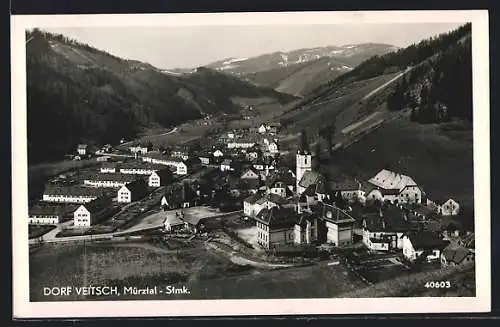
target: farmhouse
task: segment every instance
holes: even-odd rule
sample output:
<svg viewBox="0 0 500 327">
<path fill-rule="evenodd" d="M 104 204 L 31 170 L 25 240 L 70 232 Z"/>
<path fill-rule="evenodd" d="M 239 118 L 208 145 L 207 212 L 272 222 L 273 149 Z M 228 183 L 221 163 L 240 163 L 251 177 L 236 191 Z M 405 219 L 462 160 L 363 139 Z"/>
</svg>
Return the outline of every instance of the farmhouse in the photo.
<svg viewBox="0 0 500 327">
<path fill-rule="evenodd" d="M 142 199 L 146 195 L 147 191 L 147 186 L 146 182 L 142 179 L 138 179 L 134 181 L 122 186 L 117 193 L 117 201 L 120 203 L 130 203 Z"/>
<path fill-rule="evenodd" d="M 29 209 L 28 223 L 34 225 L 52 225 L 59 224 L 67 218 L 72 217 L 73 211 L 76 210 L 76 205 L 60 204 L 42 203 L 38 203 Z"/>
<path fill-rule="evenodd" d="M 419 187 L 411 177 L 387 170 L 383 169 L 367 182 L 373 187 L 367 194 L 366 199 L 377 199 L 383 201 L 388 201 L 392 203 L 422 203 L 422 197 L 423 193 Z"/>
<path fill-rule="evenodd" d="M 64 187 L 56 186 L 50 186 L 45 188 L 42 198 L 44 202 L 71 203 L 87 203 L 103 195 L 102 191 L 91 187 L 75 186 Z"/>
<path fill-rule="evenodd" d="M 135 181 L 138 177 L 134 175 L 129 174 L 107 173 L 103 173 L 99 174 L 95 174 L 88 177 L 84 179 L 84 185 L 96 187 L 100 187 L 119 188 L 131 182 Z"/>
<path fill-rule="evenodd" d="M 79 144 L 77 147 L 77 152 L 80 156 L 84 156 L 87 155 L 88 145 L 86 144 Z"/>
<path fill-rule="evenodd" d="M 394 206 L 389 206 L 376 212 L 369 213 L 362 216 L 362 228 L 363 242 L 370 250 L 381 251 L 387 251 L 404 248 L 402 238 L 405 233 L 418 230 L 418 226 L 411 223 L 411 219 L 409 212 Z"/>
<path fill-rule="evenodd" d="M 173 178 L 173 176 L 172 171 L 168 168 L 165 168 L 152 172 L 148 178 L 148 186 L 151 187 L 158 187 L 167 185 L 172 182 Z"/>
<path fill-rule="evenodd" d="M 449 242 L 445 241 L 434 232 L 426 231 L 421 231 L 417 232 L 409 232 L 402 236 L 403 254 L 406 259 L 411 262 L 418 260 L 423 260 L 428 261 L 439 260 L 441 256 L 441 251 L 447 246 Z"/>
<path fill-rule="evenodd" d="M 80 205 L 74 212 L 74 227 L 89 227 L 102 220 L 105 219 L 110 211 L 111 199 L 108 197 L 101 197 L 85 204 Z"/>
<path fill-rule="evenodd" d="M 444 216 L 451 216 L 458 215 L 460 208 L 459 204 L 454 200 L 450 198 L 442 204 L 438 206 L 438 214 L 440 214 Z"/>
<path fill-rule="evenodd" d="M 288 244 L 294 243 L 295 237 L 295 224 L 297 220 L 297 216 L 294 208 L 273 207 L 271 208 L 264 208 L 255 217 L 257 229 L 258 244 L 267 249 L 270 249 L 277 245 Z"/>
</svg>

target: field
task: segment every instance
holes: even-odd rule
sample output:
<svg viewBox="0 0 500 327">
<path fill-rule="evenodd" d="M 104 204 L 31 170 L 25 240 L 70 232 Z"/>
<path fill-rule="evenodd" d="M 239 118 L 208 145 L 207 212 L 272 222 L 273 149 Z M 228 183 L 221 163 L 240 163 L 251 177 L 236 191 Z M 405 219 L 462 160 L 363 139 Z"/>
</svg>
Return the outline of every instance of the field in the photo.
<svg viewBox="0 0 500 327">
<path fill-rule="evenodd" d="M 36 238 L 43 235 L 57 227 L 53 225 L 39 225 L 41 226 L 33 225 L 29 225 L 29 238 Z"/>
<path fill-rule="evenodd" d="M 204 249 L 201 244 L 195 243 L 192 247 L 174 250 L 138 244 L 114 245 L 99 244 L 85 246 L 81 245 L 47 246 L 30 255 L 30 297 L 32 301 L 67 300 L 84 299 L 76 296 L 54 298 L 41 295 L 42 287 L 66 285 L 78 286 L 87 285 L 116 285 L 120 287 L 127 285 L 141 287 L 148 286 L 185 285 L 192 289 L 188 299 L 212 299 L 227 298 L 231 299 L 332 297 L 341 293 L 354 290 L 364 285 L 358 278 L 341 265 L 329 267 L 327 265 L 274 270 L 253 268 L 249 266 L 235 264 L 226 258 Z M 112 297 L 88 299 L 103 300 L 112 300 Z M 137 297 L 123 297 L 119 299 L 141 299 Z M 143 299 L 153 299 L 144 296 Z"/>
</svg>

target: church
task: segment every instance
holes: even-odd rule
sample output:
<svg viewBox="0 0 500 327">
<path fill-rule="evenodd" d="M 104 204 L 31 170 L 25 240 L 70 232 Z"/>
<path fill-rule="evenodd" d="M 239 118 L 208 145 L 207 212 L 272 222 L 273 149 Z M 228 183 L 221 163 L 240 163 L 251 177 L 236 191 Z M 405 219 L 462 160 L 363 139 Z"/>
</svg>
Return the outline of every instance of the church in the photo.
<svg viewBox="0 0 500 327">
<path fill-rule="evenodd" d="M 336 206 L 334 199 L 334 195 L 327 191 L 327 196 L 317 197 L 316 190 L 318 185 L 325 182 L 325 177 L 313 170 L 313 157 L 306 138 L 303 133 L 296 155 L 295 194 L 288 199 L 295 203 L 294 207 L 277 205 L 271 209 L 260 211 L 255 217 L 258 233 L 259 244 L 265 248 L 270 249 L 279 245 L 292 244 L 298 245 L 303 244 L 328 244 L 338 247 L 347 247 L 352 245 L 355 219 L 342 209 Z"/>
</svg>

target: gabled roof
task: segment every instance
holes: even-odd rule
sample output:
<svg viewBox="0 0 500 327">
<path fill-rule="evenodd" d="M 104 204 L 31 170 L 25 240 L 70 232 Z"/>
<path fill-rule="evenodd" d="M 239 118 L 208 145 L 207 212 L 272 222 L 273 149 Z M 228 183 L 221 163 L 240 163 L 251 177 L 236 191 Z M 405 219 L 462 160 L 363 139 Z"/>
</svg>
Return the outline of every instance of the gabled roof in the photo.
<svg viewBox="0 0 500 327">
<path fill-rule="evenodd" d="M 436 233 L 428 231 L 421 231 L 417 232 L 412 232 L 408 233 L 408 237 L 411 242 L 414 249 L 430 249 L 443 248 L 449 243 L 440 238 Z"/>
<path fill-rule="evenodd" d="M 270 187 L 276 183 L 281 182 L 288 186 L 289 185 L 295 185 L 296 180 L 295 179 L 288 171 L 278 170 L 277 170 L 272 173 L 270 177 L 266 179 L 266 186 Z"/>
<path fill-rule="evenodd" d="M 411 177 L 384 169 L 383 169 L 368 181 L 371 184 L 385 190 L 395 189 L 401 191 L 407 186 L 418 186 L 415 182 Z"/>
<path fill-rule="evenodd" d="M 297 215 L 294 208 L 288 208 L 272 207 L 271 209 L 263 208 L 257 215 L 255 219 L 258 221 L 267 225 L 271 228 L 282 228 L 293 227 L 297 220 Z"/>
<path fill-rule="evenodd" d="M 268 201 L 274 203 L 278 205 L 284 205 L 288 203 L 288 201 L 284 198 L 276 194 L 272 193 L 270 193 L 263 195 L 261 198 L 256 201 L 256 203 L 261 204 L 263 204 L 267 202 Z"/>
<path fill-rule="evenodd" d="M 379 232 L 383 231 L 388 232 L 408 232 L 416 229 L 417 227 L 411 223 L 412 217 L 407 213 L 394 206 L 390 206 L 390 207 L 383 209 L 379 212 L 373 212 L 362 215 L 363 225 L 367 225 L 365 228 L 371 232 Z M 406 214 L 407 220 L 404 219 Z"/>
<path fill-rule="evenodd" d="M 321 214 L 321 218 L 326 221 L 338 224 L 343 223 L 354 223 L 355 219 L 349 215 L 349 214 L 337 207 L 333 205 L 322 203 L 320 209 Z"/>
<path fill-rule="evenodd" d="M 299 182 L 299 186 L 306 188 L 313 184 L 316 185 L 323 177 L 323 176 L 316 172 L 310 171 L 305 171 L 300 181 Z"/>
</svg>

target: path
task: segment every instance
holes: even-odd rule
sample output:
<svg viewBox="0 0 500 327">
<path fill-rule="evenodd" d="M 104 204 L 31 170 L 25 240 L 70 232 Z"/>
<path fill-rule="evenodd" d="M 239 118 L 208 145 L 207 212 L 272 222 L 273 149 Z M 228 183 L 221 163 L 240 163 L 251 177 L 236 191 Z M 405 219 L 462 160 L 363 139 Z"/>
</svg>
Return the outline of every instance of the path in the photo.
<svg viewBox="0 0 500 327">
<path fill-rule="evenodd" d="M 160 134 L 148 135 L 147 137 L 156 137 L 163 136 L 175 133 L 178 129 L 179 128 L 175 127 L 173 129 L 167 132 L 161 133 Z M 120 144 L 120 146 L 124 146 L 131 143 L 136 142 L 137 142 L 138 139 L 136 139 Z M 145 137 L 147 136 L 143 136 Z"/>
<path fill-rule="evenodd" d="M 404 71 L 400 73 L 393 78 L 387 82 L 368 93 L 367 95 L 362 98 L 362 102 L 363 101 L 371 97 L 385 88 L 391 84 L 396 81 L 411 70 L 412 68 L 411 66 Z"/>
</svg>

